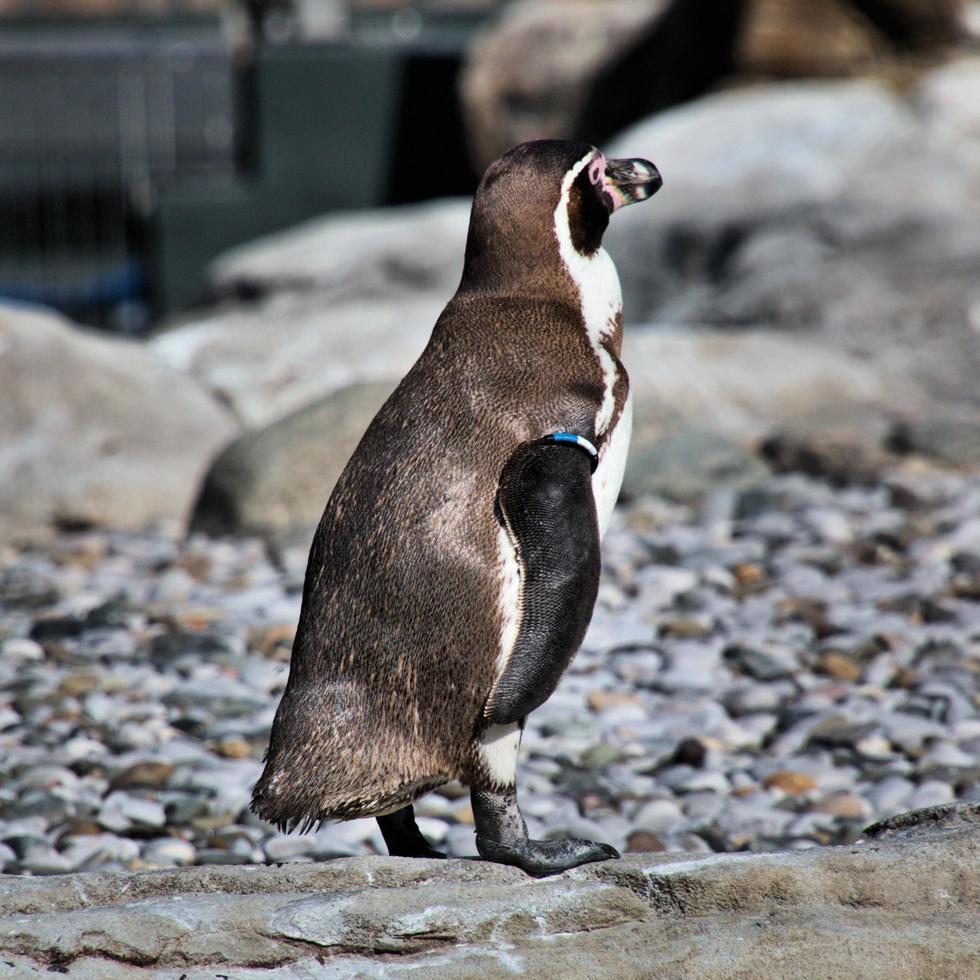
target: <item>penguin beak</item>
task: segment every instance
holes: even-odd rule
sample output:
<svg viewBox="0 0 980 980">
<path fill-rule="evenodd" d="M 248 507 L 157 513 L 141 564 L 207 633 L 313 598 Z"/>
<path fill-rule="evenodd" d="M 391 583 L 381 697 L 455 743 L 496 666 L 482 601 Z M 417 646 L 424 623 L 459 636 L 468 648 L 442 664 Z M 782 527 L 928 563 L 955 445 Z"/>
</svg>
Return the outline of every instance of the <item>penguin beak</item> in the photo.
<svg viewBox="0 0 980 980">
<path fill-rule="evenodd" d="M 644 159 L 610 159 L 605 162 L 605 169 L 603 182 L 604 188 L 611 199 L 613 211 L 630 204 L 648 199 L 659 190 L 663 182 L 659 172 L 654 164 Z"/>
</svg>

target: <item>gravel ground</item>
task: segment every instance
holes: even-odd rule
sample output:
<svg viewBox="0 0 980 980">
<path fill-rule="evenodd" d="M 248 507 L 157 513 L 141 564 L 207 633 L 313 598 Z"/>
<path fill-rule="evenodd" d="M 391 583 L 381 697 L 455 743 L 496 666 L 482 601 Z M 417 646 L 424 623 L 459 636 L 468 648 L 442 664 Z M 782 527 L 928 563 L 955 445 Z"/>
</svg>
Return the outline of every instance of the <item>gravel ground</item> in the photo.
<svg viewBox="0 0 980 980">
<path fill-rule="evenodd" d="M 904 810 L 980 795 L 980 478 L 905 469 L 871 489 L 840 489 L 794 476 L 773 478 L 744 495 L 718 493 L 700 513 L 646 498 L 621 509 L 605 543 L 605 570 L 595 617 L 583 649 L 555 695 L 528 720 L 518 785 L 532 835 L 571 834 L 605 840 L 624 850 L 732 851 L 806 847 L 853 840 L 869 822 Z M 307 836 L 283 836 L 248 812 L 248 802 L 286 673 L 306 557 L 296 549 L 273 554 L 259 541 L 85 532 L 61 535 L 44 547 L 0 549 L 0 865 L 6 873 L 47 874 L 99 868 L 319 860 L 384 850 L 373 820 L 328 825 Z M 453 855 L 475 854 L 468 795 L 453 784 L 417 803 L 421 829 Z"/>
</svg>

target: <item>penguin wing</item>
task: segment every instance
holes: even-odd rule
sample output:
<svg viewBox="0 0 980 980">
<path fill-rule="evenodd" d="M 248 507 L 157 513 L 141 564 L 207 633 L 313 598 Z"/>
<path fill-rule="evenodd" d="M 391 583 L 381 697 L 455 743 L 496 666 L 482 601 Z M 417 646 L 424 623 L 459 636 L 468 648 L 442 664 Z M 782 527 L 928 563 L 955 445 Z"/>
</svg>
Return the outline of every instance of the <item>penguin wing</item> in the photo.
<svg viewBox="0 0 980 980">
<path fill-rule="evenodd" d="M 585 636 L 597 594 L 600 570 L 599 530 L 591 480 L 591 461 L 587 453 L 577 447 L 544 439 L 520 445 L 502 470 L 497 495 L 497 510 L 516 552 L 520 573 L 519 629 L 511 652 L 491 691 L 483 714 L 491 724 L 505 724 L 520 720 L 550 697 Z"/>
</svg>

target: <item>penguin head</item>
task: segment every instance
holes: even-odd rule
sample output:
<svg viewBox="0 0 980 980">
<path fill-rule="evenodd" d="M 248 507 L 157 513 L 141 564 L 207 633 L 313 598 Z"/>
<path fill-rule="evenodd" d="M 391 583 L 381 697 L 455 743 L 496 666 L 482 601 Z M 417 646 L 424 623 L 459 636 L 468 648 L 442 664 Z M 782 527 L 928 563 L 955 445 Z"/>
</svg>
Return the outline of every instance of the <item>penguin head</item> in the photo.
<svg viewBox="0 0 980 980">
<path fill-rule="evenodd" d="M 489 166 L 475 194 L 466 249 L 465 281 L 499 280 L 542 279 L 552 261 L 559 261 L 560 238 L 568 234 L 576 251 L 588 259 L 599 250 L 610 216 L 620 207 L 652 197 L 663 183 L 655 165 L 643 159 L 608 160 L 592 145 L 573 141 L 541 140 L 518 144 Z"/>
</svg>

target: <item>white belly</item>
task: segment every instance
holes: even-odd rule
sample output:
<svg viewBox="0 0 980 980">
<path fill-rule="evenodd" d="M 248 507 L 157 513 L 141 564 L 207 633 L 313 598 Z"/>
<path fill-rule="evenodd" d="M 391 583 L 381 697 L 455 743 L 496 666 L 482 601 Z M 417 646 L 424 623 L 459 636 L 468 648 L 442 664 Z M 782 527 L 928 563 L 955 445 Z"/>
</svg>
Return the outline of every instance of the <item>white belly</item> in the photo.
<svg viewBox="0 0 980 980">
<path fill-rule="evenodd" d="M 632 429 L 632 396 L 630 392 L 623 407 L 622 413 L 610 437 L 605 445 L 597 468 L 592 477 L 592 484 L 598 519 L 600 538 L 604 535 L 611 519 L 612 513 L 621 488 Z"/>
</svg>

